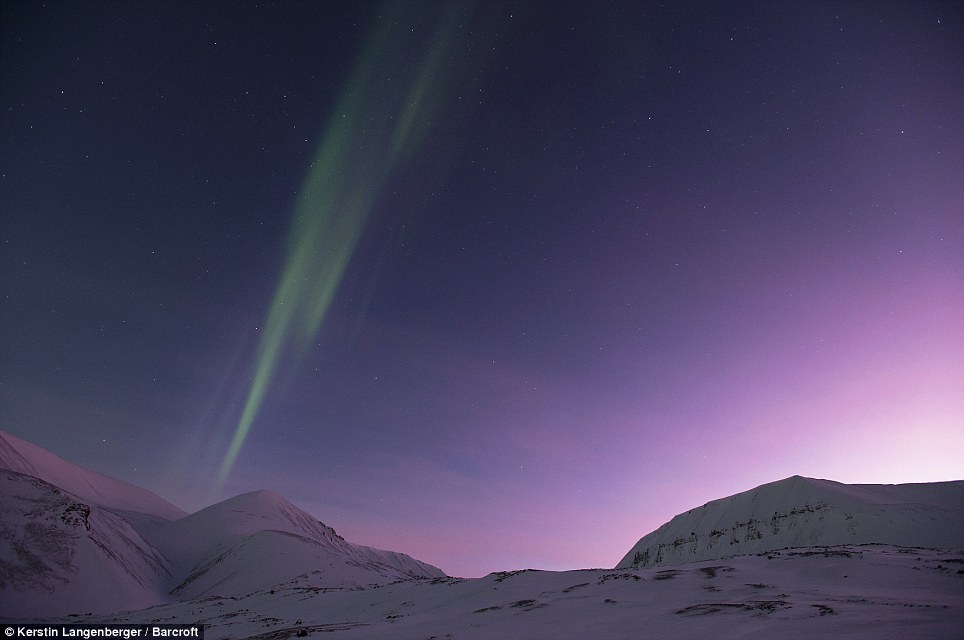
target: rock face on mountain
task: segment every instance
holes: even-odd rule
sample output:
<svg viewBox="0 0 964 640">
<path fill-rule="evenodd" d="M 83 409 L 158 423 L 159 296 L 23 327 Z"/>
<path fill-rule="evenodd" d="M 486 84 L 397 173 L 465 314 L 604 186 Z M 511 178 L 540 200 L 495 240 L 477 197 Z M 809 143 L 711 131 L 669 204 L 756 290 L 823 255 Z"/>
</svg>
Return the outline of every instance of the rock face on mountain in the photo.
<svg viewBox="0 0 964 640">
<path fill-rule="evenodd" d="M 380 585 L 418 577 L 444 577 L 443 571 L 404 554 L 348 543 L 332 529 L 272 491 L 258 491 L 231 498 L 189 515 L 145 489 L 78 467 L 37 446 L 0 432 L 0 617 L 41 618 L 78 613 L 110 613 L 205 596 L 230 596 L 268 589 L 278 585 L 330 588 Z"/>
<path fill-rule="evenodd" d="M 848 485 L 836 482 L 794 476 L 787 479 L 763 485 L 749 491 L 713 501 L 679 515 L 643 538 L 618 563 L 617 568 L 661 566 L 715 559 L 791 547 L 874 543 L 964 550 L 964 481 L 894 485 Z"/>
<path fill-rule="evenodd" d="M 166 560 L 121 517 L 38 478 L 0 469 L 0 615 L 42 617 L 58 613 L 77 613 L 137 609 L 168 601 L 157 588 L 171 579 Z"/>
</svg>

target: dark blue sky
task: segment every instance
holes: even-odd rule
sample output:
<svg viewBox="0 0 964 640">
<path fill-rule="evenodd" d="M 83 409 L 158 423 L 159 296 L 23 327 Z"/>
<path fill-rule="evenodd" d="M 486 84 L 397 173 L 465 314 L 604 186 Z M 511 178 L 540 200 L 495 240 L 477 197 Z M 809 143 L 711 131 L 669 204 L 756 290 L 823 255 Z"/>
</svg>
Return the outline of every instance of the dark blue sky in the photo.
<svg viewBox="0 0 964 640">
<path fill-rule="evenodd" d="M 93 469 L 143 485 L 191 511 L 243 490 L 274 488 L 357 542 L 399 549 L 462 576 L 525 566 L 560 568 L 613 565 L 637 539 L 676 513 L 708 500 L 797 473 L 852 482 L 931 481 L 962 477 L 964 448 L 964 96 L 964 20 L 953 2 L 639 2 L 416 3 L 6 2 L 0 8 L 0 427 Z"/>
</svg>

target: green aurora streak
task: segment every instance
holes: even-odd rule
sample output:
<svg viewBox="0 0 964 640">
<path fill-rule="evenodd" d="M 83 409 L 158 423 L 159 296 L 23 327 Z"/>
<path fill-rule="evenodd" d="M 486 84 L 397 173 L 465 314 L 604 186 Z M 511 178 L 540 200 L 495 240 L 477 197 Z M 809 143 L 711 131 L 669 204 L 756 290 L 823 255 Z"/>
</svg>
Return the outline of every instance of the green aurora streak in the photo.
<svg viewBox="0 0 964 640">
<path fill-rule="evenodd" d="M 400 162 L 418 147 L 441 101 L 442 73 L 450 65 L 452 42 L 466 9 L 457 3 L 446 3 L 431 45 L 418 66 L 413 65 L 403 27 L 407 24 L 405 3 L 387 3 L 331 116 L 323 138 L 300 191 L 289 236 L 285 266 L 268 311 L 265 326 L 258 345 L 254 376 L 234 435 L 220 467 L 219 484 L 223 486 L 253 426 L 285 348 L 292 340 L 302 355 L 307 352 L 326 315 L 381 188 Z M 408 78 L 407 92 L 395 89 Z"/>
</svg>

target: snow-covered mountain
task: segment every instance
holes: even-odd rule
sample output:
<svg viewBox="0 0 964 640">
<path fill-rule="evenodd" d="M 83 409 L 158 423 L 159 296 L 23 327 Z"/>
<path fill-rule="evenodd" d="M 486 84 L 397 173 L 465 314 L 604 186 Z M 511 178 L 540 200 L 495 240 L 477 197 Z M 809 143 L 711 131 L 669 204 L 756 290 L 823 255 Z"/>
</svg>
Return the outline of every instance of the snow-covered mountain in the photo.
<svg viewBox="0 0 964 640">
<path fill-rule="evenodd" d="M 400 553 L 380 550 L 347 542 L 330 527 L 320 522 L 275 492 L 263 490 L 240 495 L 213 505 L 177 521 L 136 524 L 139 530 L 173 564 L 173 574 L 179 576 L 179 582 L 170 587 L 179 600 L 210 595 L 231 595 L 245 593 L 280 583 L 287 583 L 329 588 L 368 586 L 418 577 L 444 577 L 442 570 Z"/>
<path fill-rule="evenodd" d="M 0 616 L 21 616 L 44 617 L 57 614 L 137 609 L 168 601 L 159 587 L 171 579 L 166 560 L 133 529 L 124 518 L 108 510 L 88 502 L 41 479 L 7 470 L 0 470 Z"/>
<path fill-rule="evenodd" d="M 574 640 L 592 637 L 622 640 L 644 637 L 705 638 L 709 628 L 720 640 L 839 638 L 865 640 L 894 637 L 902 640 L 961 637 L 964 604 L 964 481 L 918 485 L 852 485 L 795 477 L 756 488 L 681 514 L 640 542 L 615 570 L 498 572 L 477 580 L 444 577 L 441 571 L 404 555 L 352 544 L 275 492 L 261 491 L 240 495 L 187 516 L 165 517 L 164 501 L 140 489 L 86 471 L 4 435 L 1 462 L 18 468 L 0 471 L 0 618 L 17 622 L 98 623 L 200 623 L 208 639 L 263 640 L 316 636 L 376 639 L 419 638 Z M 54 477 L 70 487 L 54 486 Z"/>
<path fill-rule="evenodd" d="M 712 502 L 679 515 L 638 541 L 618 564 L 617 568 L 660 566 L 715 559 L 793 547 L 873 543 L 964 550 L 964 481 L 893 485 L 848 485 L 836 482 L 795 476 Z"/>
<path fill-rule="evenodd" d="M 39 478 L 90 503 L 110 509 L 135 511 L 168 520 L 184 517 L 187 513 L 146 489 L 77 466 L 38 446 L 0 430 L 0 468 Z"/>
<path fill-rule="evenodd" d="M 89 612 L 111 613 L 204 596 L 232 596 L 284 584 L 318 588 L 353 588 L 387 584 L 416 577 L 444 577 L 443 571 L 403 554 L 349 543 L 327 526 L 272 491 L 258 491 L 234 497 L 190 515 L 144 489 L 78 467 L 37 446 L 0 431 L 0 617 L 39 617 Z"/>
</svg>

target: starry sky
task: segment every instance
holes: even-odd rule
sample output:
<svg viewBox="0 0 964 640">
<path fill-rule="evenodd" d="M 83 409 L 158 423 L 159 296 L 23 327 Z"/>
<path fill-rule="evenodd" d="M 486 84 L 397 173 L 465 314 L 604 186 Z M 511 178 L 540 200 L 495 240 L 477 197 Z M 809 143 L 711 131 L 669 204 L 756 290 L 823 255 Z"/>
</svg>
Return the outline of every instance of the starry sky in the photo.
<svg viewBox="0 0 964 640">
<path fill-rule="evenodd" d="M 462 577 L 520 568 L 566 569 L 613 566 L 640 537 L 689 507 L 795 474 L 871 484 L 964 478 L 964 18 L 956 2 L 594 2 L 3 2 L 0 17 L 0 427 L 85 467 L 145 486 L 190 512 L 244 491 L 273 488 L 355 542 L 406 552 Z"/>
</svg>

